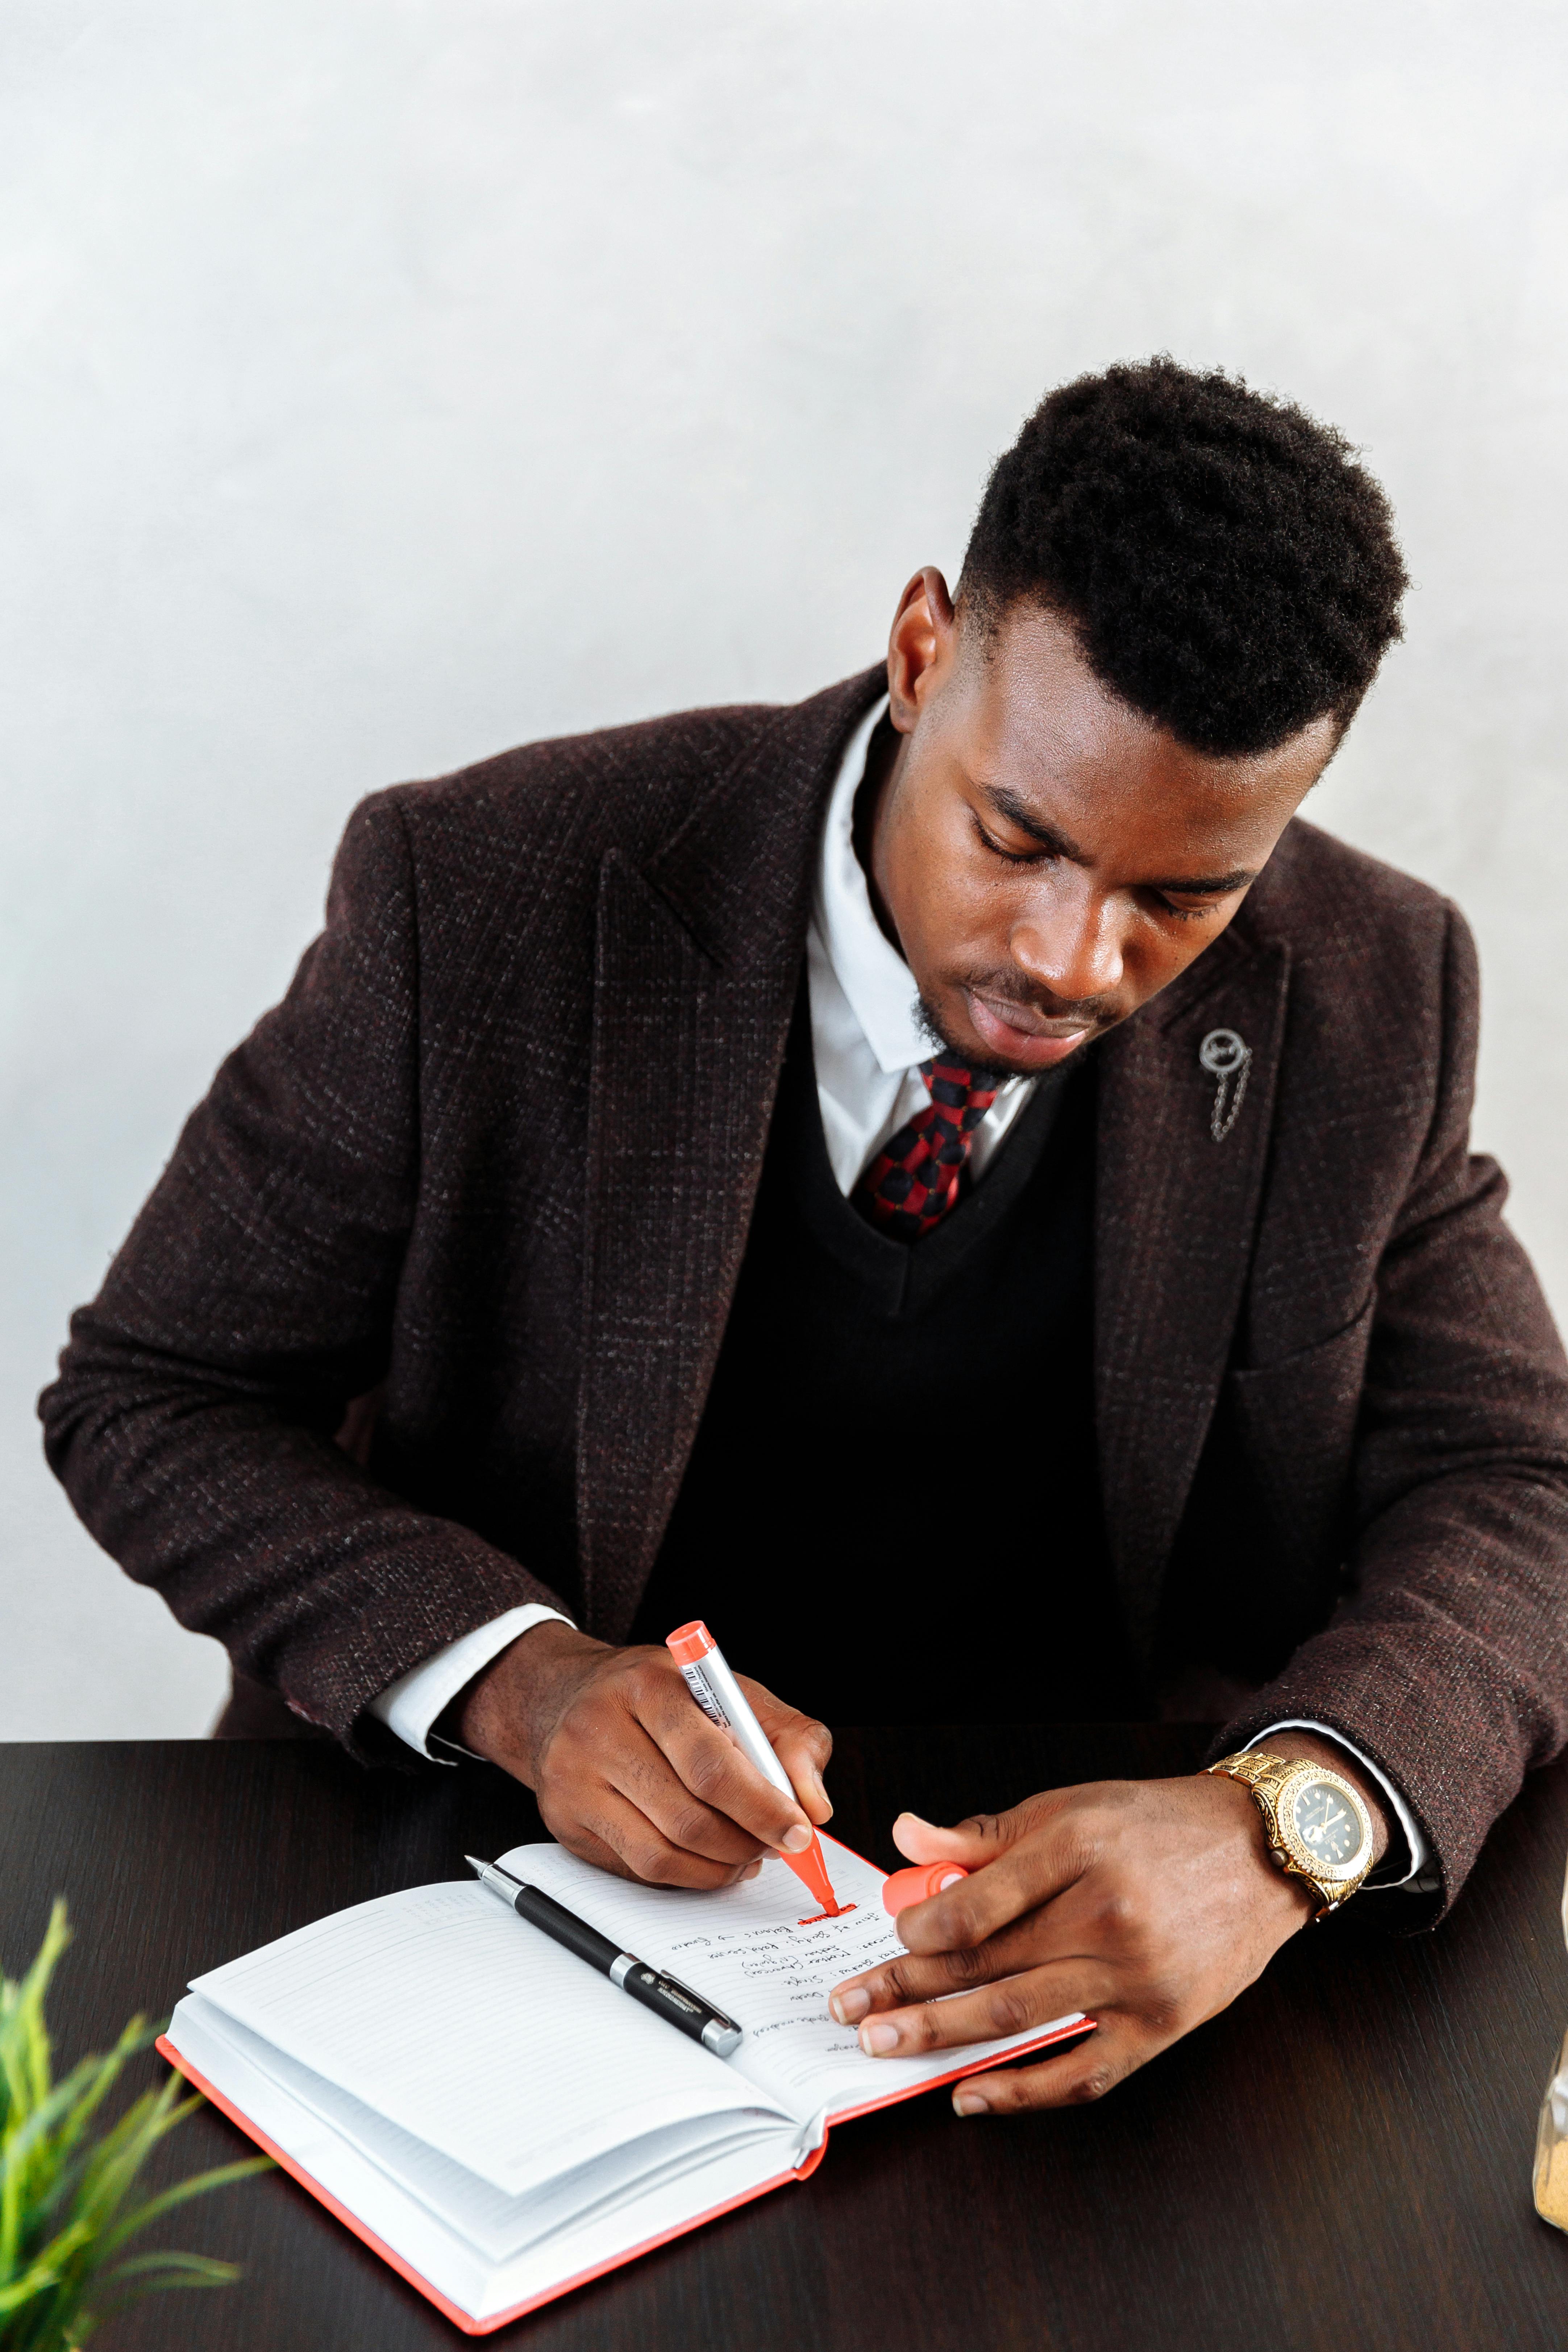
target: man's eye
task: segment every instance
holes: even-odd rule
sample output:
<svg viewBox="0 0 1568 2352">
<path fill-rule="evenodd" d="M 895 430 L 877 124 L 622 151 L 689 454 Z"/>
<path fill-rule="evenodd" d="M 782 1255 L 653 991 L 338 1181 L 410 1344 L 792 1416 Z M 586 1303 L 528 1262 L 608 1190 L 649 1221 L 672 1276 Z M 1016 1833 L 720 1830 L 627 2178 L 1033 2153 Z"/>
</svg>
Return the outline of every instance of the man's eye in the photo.
<svg viewBox="0 0 1568 2352">
<path fill-rule="evenodd" d="M 1212 902 L 1194 907 L 1184 907 L 1161 894 L 1156 893 L 1157 900 L 1163 909 L 1179 919 L 1185 920 L 1201 919 L 1213 911 Z"/>
<path fill-rule="evenodd" d="M 1019 865 L 1035 863 L 1047 857 L 1049 853 L 1042 847 L 1037 846 L 1023 851 L 1011 851 L 994 839 L 977 819 L 976 831 L 983 845 L 1006 862 Z"/>
</svg>

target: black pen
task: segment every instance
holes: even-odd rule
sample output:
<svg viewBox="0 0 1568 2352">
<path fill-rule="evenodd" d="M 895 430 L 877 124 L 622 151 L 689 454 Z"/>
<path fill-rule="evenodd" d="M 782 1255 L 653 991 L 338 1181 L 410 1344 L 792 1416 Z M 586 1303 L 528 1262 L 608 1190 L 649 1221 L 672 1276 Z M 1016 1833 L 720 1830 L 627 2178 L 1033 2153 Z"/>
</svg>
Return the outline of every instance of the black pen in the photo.
<svg viewBox="0 0 1568 2352">
<path fill-rule="evenodd" d="M 734 2021 L 674 1978 L 651 1969 L 635 1956 L 619 1949 L 616 1944 L 542 1891 L 520 1881 L 499 1865 L 468 1854 L 467 1859 L 483 1885 L 521 1916 L 599 1971 L 637 2001 L 721 2057 L 730 2056 L 742 2038 L 742 2030 Z"/>
</svg>

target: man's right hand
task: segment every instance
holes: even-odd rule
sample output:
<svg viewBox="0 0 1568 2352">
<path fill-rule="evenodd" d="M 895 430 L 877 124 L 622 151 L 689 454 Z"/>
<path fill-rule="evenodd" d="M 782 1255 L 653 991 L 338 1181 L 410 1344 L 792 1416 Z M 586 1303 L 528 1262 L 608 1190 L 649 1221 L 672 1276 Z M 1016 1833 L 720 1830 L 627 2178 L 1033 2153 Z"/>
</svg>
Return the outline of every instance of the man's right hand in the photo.
<svg viewBox="0 0 1568 2352">
<path fill-rule="evenodd" d="M 710 1889 L 755 1874 L 763 1850 L 800 1852 L 833 1811 L 821 1779 L 833 1744 L 825 1726 L 785 1706 L 757 1683 L 738 1676 L 801 1801 L 794 1804 L 762 1776 L 696 1704 L 668 1651 L 659 1646 L 610 1647 L 559 1622 L 545 1622 L 524 1633 L 479 1675 L 462 1697 L 456 1733 L 463 1745 L 501 1767 L 534 1790 L 545 1825 L 568 1850 L 619 1874 L 683 1887 Z"/>
</svg>

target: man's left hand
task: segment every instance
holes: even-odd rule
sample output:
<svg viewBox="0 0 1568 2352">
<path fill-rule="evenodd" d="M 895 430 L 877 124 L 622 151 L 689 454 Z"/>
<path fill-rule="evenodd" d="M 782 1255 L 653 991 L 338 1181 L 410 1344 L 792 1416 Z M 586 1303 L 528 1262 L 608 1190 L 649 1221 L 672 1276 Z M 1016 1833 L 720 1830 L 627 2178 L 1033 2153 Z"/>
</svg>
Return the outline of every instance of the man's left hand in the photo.
<svg viewBox="0 0 1568 2352">
<path fill-rule="evenodd" d="M 957 2084 L 952 2102 L 960 2115 L 1059 2106 L 1098 2098 L 1152 2056 L 1227 2006 L 1312 1915 L 1316 1897 L 1272 1863 L 1260 1816 L 1247 1789 L 1223 1775 L 1100 1783 L 1042 1793 L 1000 1815 L 977 1817 L 948 1831 L 905 1813 L 894 1826 L 895 1843 L 913 1862 L 955 1861 L 973 1874 L 900 1916 L 897 1926 L 910 1955 L 846 1980 L 830 1994 L 830 2008 L 871 2055 L 910 2056 L 1019 2032 L 1078 2010 L 1095 2017 L 1099 2029 L 1079 2049 L 1037 2066 L 985 2073 Z M 1302 1734 L 1267 1741 L 1270 1753 L 1310 1753 L 1355 1781 L 1368 1800 L 1380 1856 L 1389 1835 L 1378 1796 L 1330 1744 Z"/>
</svg>

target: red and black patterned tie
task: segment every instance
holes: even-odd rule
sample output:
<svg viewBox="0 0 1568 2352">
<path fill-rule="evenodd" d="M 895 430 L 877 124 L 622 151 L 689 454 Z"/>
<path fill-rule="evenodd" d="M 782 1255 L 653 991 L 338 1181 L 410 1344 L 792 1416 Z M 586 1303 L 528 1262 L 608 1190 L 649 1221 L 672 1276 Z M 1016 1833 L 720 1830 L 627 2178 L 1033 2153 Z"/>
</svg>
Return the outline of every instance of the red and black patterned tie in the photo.
<svg viewBox="0 0 1568 2352">
<path fill-rule="evenodd" d="M 860 1178 L 851 1197 L 868 1219 L 895 1238 L 912 1242 L 932 1230 L 956 1204 L 975 1128 L 992 1105 L 1002 1081 L 996 1074 L 963 1065 L 951 1055 L 941 1055 L 918 1066 L 932 1101 L 891 1136 Z"/>
</svg>

